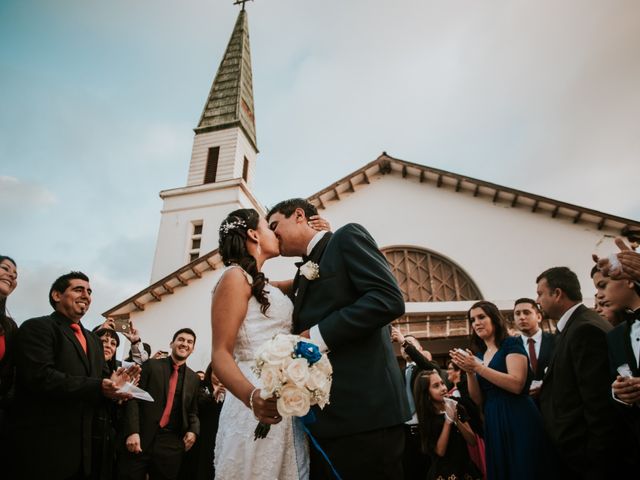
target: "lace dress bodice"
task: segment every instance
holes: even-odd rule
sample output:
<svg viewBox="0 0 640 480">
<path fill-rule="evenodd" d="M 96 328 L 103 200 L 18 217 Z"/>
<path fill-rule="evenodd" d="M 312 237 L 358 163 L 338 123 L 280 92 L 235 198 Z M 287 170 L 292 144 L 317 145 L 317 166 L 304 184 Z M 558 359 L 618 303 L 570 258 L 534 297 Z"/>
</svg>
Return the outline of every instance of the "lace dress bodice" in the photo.
<svg viewBox="0 0 640 480">
<path fill-rule="evenodd" d="M 247 314 L 238 334 L 234 351 L 234 356 L 237 363 L 253 362 L 257 348 L 273 338 L 278 333 L 291 334 L 293 305 L 289 298 L 277 288 L 267 283 L 265 288 L 270 304 L 266 314 L 261 313 L 261 306 L 255 297 L 251 296 L 249 300 Z M 250 284 L 253 280 L 244 270 Z M 241 268 L 232 266 L 226 268 Z"/>
</svg>

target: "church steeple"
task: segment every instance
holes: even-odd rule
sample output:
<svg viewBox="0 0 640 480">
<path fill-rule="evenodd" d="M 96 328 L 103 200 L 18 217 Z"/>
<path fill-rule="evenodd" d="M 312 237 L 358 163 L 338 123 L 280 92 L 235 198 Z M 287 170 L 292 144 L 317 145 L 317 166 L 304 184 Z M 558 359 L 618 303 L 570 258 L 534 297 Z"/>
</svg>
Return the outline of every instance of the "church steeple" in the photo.
<svg viewBox="0 0 640 480">
<path fill-rule="evenodd" d="M 251 59 L 247 14 L 243 8 L 239 13 L 234 29 L 214 80 L 197 128 L 194 130 L 197 134 L 237 126 L 241 127 L 253 147 L 257 149 L 254 112 Z"/>
<path fill-rule="evenodd" d="M 152 274 L 152 283 L 214 249 L 218 246 L 218 227 L 229 212 L 239 208 L 253 208 L 260 212 L 265 211 L 251 192 L 257 156 L 256 134 L 253 99 L 252 76 L 247 13 L 243 8 L 239 13 L 234 29 L 214 80 L 195 132 L 186 186 L 160 192 L 163 204 Z M 237 0 L 236 4 L 244 4 L 245 0 Z"/>
<path fill-rule="evenodd" d="M 247 185 L 251 184 L 257 153 L 256 131 L 254 113 L 251 59 L 247 13 L 244 9 L 239 12 L 234 29 L 213 82 L 197 127 L 194 130 L 195 134 L 187 185 L 192 186 L 219 182 L 237 178 L 243 179 Z"/>
</svg>

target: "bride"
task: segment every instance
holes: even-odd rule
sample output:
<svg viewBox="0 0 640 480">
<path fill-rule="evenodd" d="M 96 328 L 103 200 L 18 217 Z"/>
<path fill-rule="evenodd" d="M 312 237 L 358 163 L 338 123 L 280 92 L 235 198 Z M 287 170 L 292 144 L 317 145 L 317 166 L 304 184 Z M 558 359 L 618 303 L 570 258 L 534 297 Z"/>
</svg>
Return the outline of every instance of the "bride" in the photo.
<svg viewBox="0 0 640 480">
<path fill-rule="evenodd" d="M 309 475 L 309 455 L 307 441 L 296 418 L 282 418 L 277 411 L 275 397 L 265 400 L 260 397 L 260 382 L 252 370 L 256 349 L 279 333 L 290 333 L 293 305 L 282 290 L 290 290 L 291 282 L 269 283 L 261 271 L 264 261 L 279 255 L 278 241 L 265 220 L 254 209 L 241 209 L 230 213 L 221 224 L 219 232 L 219 252 L 226 266 L 213 290 L 211 319 L 212 325 L 212 361 L 216 375 L 232 395 L 228 395 L 221 411 L 215 447 L 215 470 L 217 479 L 293 479 L 306 479 Z M 266 438 L 254 440 L 254 431 L 259 421 L 272 426 Z M 328 224 L 320 218 L 313 227 L 326 229 Z"/>
</svg>

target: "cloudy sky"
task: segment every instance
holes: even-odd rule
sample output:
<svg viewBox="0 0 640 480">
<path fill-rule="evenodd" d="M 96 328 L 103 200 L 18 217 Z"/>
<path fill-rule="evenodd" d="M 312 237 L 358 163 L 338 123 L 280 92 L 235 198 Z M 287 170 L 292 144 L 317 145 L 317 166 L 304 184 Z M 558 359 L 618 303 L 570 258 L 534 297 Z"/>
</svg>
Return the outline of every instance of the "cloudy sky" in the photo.
<svg viewBox="0 0 640 480">
<path fill-rule="evenodd" d="M 633 0 L 452 0 L 258 0 L 248 4 L 259 156 L 255 194 L 267 206 L 286 196 L 307 196 L 376 158 L 383 150 L 399 158 L 502 184 L 629 218 L 640 219 L 637 183 L 640 171 L 640 2 Z M 19 265 L 20 285 L 7 304 L 17 320 L 48 313 L 47 290 L 53 278 L 74 268 L 91 275 L 95 298 L 87 323 L 97 323 L 100 313 L 147 285 L 159 221 L 159 190 L 185 186 L 193 133 L 216 70 L 233 27 L 238 9 L 231 0 L 111 0 L 103 2 L 80 0 L 3 0 L 0 4 L 0 197 L 1 253 L 13 256 Z"/>
</svg>

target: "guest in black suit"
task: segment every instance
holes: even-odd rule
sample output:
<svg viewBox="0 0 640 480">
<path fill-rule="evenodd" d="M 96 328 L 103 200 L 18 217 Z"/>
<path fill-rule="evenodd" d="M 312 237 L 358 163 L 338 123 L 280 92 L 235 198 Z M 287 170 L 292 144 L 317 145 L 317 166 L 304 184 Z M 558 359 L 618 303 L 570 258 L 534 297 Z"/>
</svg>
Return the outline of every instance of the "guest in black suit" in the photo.
<svg viewBox="0 0 640 480">
<path fill-rule="evenodd" d="M 611 400 L 607 345 L 606 336 L 612 327 L 593 311 L 581 304 L 582 296 L 577 276 L 566 267 L 554 267 L 543 272 L 537 279 L 538 303 L 551 318 L 558 319 L 555 351 L 543 381 L 540 397 L 540 404 L 546 431 L 551 439 L 559 457 L 558 471 L 566 478 L 587 479 L 605 479 L 615 474 L 616 462 L 618 416 Z"/>
<path fill-rule="evenodd" d="M 308 225 L 308 218 L 318 213 L 314 206 L 301 198 L 282 202 L 271 209 L 267 219 L 280 244 L 280 253 L 285 256 L 303 256 L 303 264 L 294 278 L 294 332 L 308 336 L 328 354 L 334 370 L 330 405 L 316 412 L 317 421 L 309 427 L 343 479 L 362 478 L 375 479 L 402 478 L 402 454 L 404 447 L 403 424 L 410 416 L 401 374 L 398 368 L 387 325 L 404 314 L 404 300 L 385 258 L 366 229 L 356 224 L 349 224 L 334 232 L 318 232 Z M 312 448 L 312 477 L 317 478 L 331 478 L 332 474 L 316 451 Z M 319 276 L 313 275 L 312 263 L 319 267 Z"/>
<path fill-rule="evenodd" d="M 630 280 L 615 280 L 605 277 L 603 292 L 604 299 L 609 302 L 614 310 L 623 313 L 624 321 L 608 333 L 607 338 L 609 350 L 613 394 L 626 425 L 633 437 L 633 449 L 636 457 L 640 443 L 640 370 L 639 366 L 640 350 L 640 287 Z"/>
<path fill-rule="evenodd" d="M 553 334 L 547 332 L 543 332 L 541 327 L 542 317 L 542 313 L 538 305 L 533 299 L 527 298 L 521 298 L 515 301 L 513 314 L 515 323 L 521 333 L 520 338 L 527 353 L 530 367 L 533 373 L 533 380 L 542 381 L 543 378 L 552 356 L 555 342 L 555 338 Z M 540 386 L 531 387 L 530 394 L 535 399 L 539 396 Z"/>
<path fill-rule="evenodd" d="M 129 378 L 117 372 L 109 378 L 103 378 L 105 362 L 101 341 L 79 323 L 90 306 L 92 292 L 88 277 L 80 272 L 72 272 L 58 278 L 50 289 L 49 300 L 55 311 L 50 315 L 25 321 L 20 327 L 18 336 L 15 429 L 17 457 L 16 479 L 84 479 L 93 474 L 91 470 L 93 415 L 104 399 L 128 399 L 128 395 L 116 393 L 120 385 Z"/>
<path fill-rule="evenodd" d="M 171 355 L 166 358 L 149 360 L 143 364 L 139 386 L 153 396 L 154 402 L 138 400 L 129 402 L 125 410 L 124 431 L 126 449 L 119 457 L 119 478 L 130 480 L 143 480 L 148 473 L 150 480 L 163 479 L 176 479 L 179 473 L 184 454 L 192 447 L 200 430 L 199 420 L 197 414 L 199 379 L 195 372 L 186 366 L 187 359 L 193 351 L 196 339 L 195 333 L 190 328 L 182 328 L 174 334 L 171 344 Z"/>
</svg>

